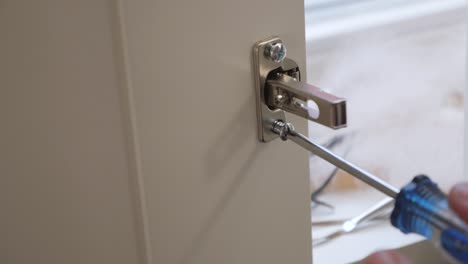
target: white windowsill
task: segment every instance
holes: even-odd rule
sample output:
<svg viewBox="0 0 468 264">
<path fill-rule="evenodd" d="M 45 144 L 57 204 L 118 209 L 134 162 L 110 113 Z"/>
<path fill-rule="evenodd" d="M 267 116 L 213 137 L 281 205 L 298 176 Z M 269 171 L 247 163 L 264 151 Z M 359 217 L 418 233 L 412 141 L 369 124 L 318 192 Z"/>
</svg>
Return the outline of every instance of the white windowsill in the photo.
<svg viewBox="0 0 468 264">
<path fill-rule="evenodd" d="M 383 1 L 372 1 L 366 2 L 357 8 L 353 6 L 345 7 L 352 10 L 348 12 L 339 12 L 340 8 L 336 8 L 337 11 L 320 12 L 320 10 L 314 10 L 314 6 L 310 2 L 315 0 L 306 0 L 306 41 L 312 41 L 333 38 L 340 35 L 363 31 L 388 25 L 392 25 L 404 23 L 407 21 L 427 17 L 433 17 L 438 14 L 443 13 L 463 10 L 467 5 L 466 0 L 446 0 L 442 1 L 438 0 L 412 1 L 403 0 Z M 389 3 L 395 3 L 390 6 Z"/>
</svg>

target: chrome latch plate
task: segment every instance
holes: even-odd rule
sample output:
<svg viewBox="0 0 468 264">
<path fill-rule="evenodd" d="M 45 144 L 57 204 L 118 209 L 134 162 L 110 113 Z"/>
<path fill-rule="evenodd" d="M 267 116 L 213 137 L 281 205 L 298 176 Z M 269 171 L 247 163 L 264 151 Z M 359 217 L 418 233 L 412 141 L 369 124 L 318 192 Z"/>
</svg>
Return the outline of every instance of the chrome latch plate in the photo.
<svg viewBox="0 0 468 264">
<path fill-rule="evenodd" d="M 281 62 L 277 62 L 267 57 L 265 51 L 270 45 L 278 43 L 282 44 L 282 40 L 277 37 L 273 37 L 258 42 L 254 45 L 253 52 L 253 58 L 255 82 L 256 105 L 257 119 L 258 137 L 260 141 L 267 142 L 273 140 L 279 136 L 270 130 L 276 120 L 281 120 L 285 121 L 285 114 L 283 110 L 277 109 L 270 109 L 265 103 L 265 93 L 264 91 L 267 78 L 269 73 L 281 66 Z"/>
</svg>

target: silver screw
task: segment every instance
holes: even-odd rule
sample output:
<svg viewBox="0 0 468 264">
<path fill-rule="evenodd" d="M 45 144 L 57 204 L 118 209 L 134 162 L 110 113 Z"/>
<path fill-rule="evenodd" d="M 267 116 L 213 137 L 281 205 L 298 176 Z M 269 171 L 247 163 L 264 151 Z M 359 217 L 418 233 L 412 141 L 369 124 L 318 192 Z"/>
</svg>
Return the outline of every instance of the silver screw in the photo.
<svg viewBox="0 0 468 264">
<path fill-rule="evenodd" d="M 277 43 L 272 43 L 267 45 L 265 49 L 265 56 L 269 58 L 273 61 L 275 62 L 279 62 L 283 61 L 286 56 L 287 51 L 285 46 L 283 43 L 279 42 Z"/>
<path fill-rule="evenodd" d="M 273 123 L 272 130 L 275 134 L 278 134 L 283 141 L 286 141 L 288 139 L 288 135 L 295 130 L 292 124 L 288 123 L 286 123 L 280 120 L 277 120 Z"/>
</svg>

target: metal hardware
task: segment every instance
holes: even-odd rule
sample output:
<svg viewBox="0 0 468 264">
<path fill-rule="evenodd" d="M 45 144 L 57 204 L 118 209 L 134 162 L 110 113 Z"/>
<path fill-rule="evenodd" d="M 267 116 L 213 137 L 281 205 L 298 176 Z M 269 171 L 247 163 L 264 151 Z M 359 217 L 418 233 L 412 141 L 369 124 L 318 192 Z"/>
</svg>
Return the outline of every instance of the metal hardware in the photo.
<svg viewBox="0 0 468 264">
<path fill-rule="evenodd" d="M 253 58 L 255 82 L 256 104 L 258 136 L 260 141 L 267 142 L 279 137 L 274 133 L 270 129 L 274 121 L 279 120 L 285 120 L 285 116 L 284 111 L 277 109 L 270 109 L 265 103 L 264 94 L 264 89 L 268 75 L 274 70 L 281 67 L 281 62 L 276 62 L 265 55 L 267 47 L 271 44 L 282 43 L 281 39 L 277 37 L 274 37 L 269 39 L 257 42 L 254 46 L 253 51 Z"/>
<path fill-rule="evenodd" d="M 377 177 L 347 161 L 323 147 L 312 141 L 305 136 L 297 132 L 291 124 L 278 120 L 273 123 L 271 130 L 278 135 L 284 140 L 290 139 L 292 141 L 339 168 L 345 171 L 371 186 L 385 194 L 393 198 L 397 197 L 399 190 Z"/>
<path fill-rule="evenodd" d="M 315 86 L 299 81 L 295 78 L 284 74 L 278 74 L 267 81 L 267 85 L 265 93 L 267 105 L 279 108 L 294 114 L 334 129 L 338 129 L 346 126 L 346 100 L 327 93 Z M 309 100 L 313 101 L 318 107 L 318 109 L 311 108 L 306 105 Z M 284 98 L 281 103 L 277 99 L 278 95 Z"/>
<path fill-rule="evenodd" d="M 301 81 L 301 75 L 300 70 L 296 62 L 286 57 L 286 47 L 280 38 L 273 37 L 266 40 L 260 41 L 255 44 L 253 50 L 253 58 L 255 79 L 256 103 L 258 134 L 259 140 L 265 142 L 271 141 L 279 136 L 272 132 L 270 128 L 276 120 L 286 121 L 284 111 L 294 114 L 334 129 L 342 128 L 346 126 L 346 100 L 325 92 L 319 88 Z M 317 108 L 309 107 L 307 103 L 310 101 L 314 102 Z"/>
<path fill-rule="evenodd" d="M 286 56 L 287 52 L 285 45 L 281 42 L 278 42 L 274 43 L 269 43 L 265 48 L 265 56 L 266 56 L 275 62 L 280 62 L 284 60 Z"/>
</svg>

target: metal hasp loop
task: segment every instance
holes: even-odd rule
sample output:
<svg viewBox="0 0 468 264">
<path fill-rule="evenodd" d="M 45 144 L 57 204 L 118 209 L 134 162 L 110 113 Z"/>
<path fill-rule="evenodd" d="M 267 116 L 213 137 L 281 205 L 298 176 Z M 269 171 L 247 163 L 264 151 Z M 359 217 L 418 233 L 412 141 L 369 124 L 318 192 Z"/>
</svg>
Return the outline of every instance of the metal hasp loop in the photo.
<svg viewBox="0 0 468 264">
<path fill-rule="evenodd" d="M 294 78 L 285 74 L 279 74 L 268 81 L 265 90 L 266 101 L 269 106 L 278 108 L 318 123 L 334 129 L 346 127 L 346 100 L 325 92 L 319 88 L 307 83 L 301 82 Z M 318 109 L 306 106 L 309 99 L 317 105 Z"/>
<path fill-rule="evenodd" d="M 301 73 L 297 63 L 293 60 L 286 57 L 286 48 L 280 37 L 274 37 L 255 43 L 253 50 L 253 59 L 255 83 L 258 135 L 260 141 L 267 142 L 273 140 L 279 136 L 271 130 L 274 122 L 278 120 L 286 121 L 284 110 L 291 113 L 334 129 L 346 127 L 346 100 L 325 92 L 319 88 L 301 81 Z M 312 101 L 316 108 L 308 106 L 309 101 Z"/>
</svg>

